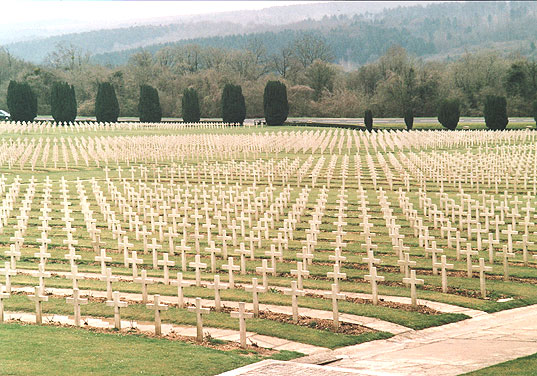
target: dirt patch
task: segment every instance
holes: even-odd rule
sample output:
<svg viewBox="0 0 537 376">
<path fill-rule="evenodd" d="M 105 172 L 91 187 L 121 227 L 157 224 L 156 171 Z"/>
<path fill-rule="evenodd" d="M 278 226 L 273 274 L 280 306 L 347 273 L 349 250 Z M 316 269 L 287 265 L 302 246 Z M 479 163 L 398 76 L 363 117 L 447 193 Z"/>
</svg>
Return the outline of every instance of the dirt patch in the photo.
<svg viewBox="0 0 537 376">
<path fill-rule="evenodd" d="M 340 321 L 338 330 L 333 327 L 333 321 L 331 320 L 315 318 L 311 318 L 299 315 L 298 319 L 298 323 L 293 322 L 293 316 L 286 314 L 273 312 L 269 310 L 259 311 L 259 318 L 269 320 L 312 328 L 312 329 L 329 331 L 335 333 L 350 335 L 359 335 L 365 333 L 377 332 L 374 329 L 368 328 L 361 325 L 344 322 Z M 229 313 L 235 311 L 236 309 L 228 307 L 222 307 L 221 312 Z"/>
<path fill-rule="evenodd" d="M 434 309 L 421 305 L 419 305 L 416 307 L 411 306 L 413 305 L 400 303 L 386 301 L 379 298 L 378 306 L 382 306 L 412 312 L 418 312 L 423 314 L 434 315 L 438 315 L 443 313 Z M 372 305 L 372 300 L 359 298 L 346 297 L 345 301 L 350 302 L 356 304 L 368 304 Z M 327 299 L 323 296 L 318 294 L 305 294 L 307 296 L 315 298 L 322 298 Z"/>
</svg>

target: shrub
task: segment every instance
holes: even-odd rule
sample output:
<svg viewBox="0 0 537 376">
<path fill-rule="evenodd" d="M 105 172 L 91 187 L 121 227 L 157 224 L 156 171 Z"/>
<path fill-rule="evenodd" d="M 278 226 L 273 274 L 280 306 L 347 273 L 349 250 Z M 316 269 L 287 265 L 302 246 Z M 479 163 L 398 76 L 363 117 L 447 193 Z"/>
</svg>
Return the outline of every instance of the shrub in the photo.
<svg viewBox="0 0 537 376">
<path fill-rule="evenodd" d="M 7 106 L 13 121 L 23 121 L 30 122 L 34 120 L 37 115 L 37 97 L 27 83 L 21 83 L 14 81 L 10 81 L 7 93 Z"/>
<path fill-rule="evenodd" d="M 279 81 L 268 81 L 265 87 L 264 92 L 263 101 L 264 113 L 267 125 L 281 125 L 286 121 L 289 112 L 289 108 L 287 96 L 287 92 L 285 84 Z"/>
<path fill-rule="evenodd" d="M 508 122 L 507 112 L 506 105 L 506 98 L 502 96 L 488 95 L 485 100 L 484 111 L 484 116 L 486 125 L 488 129 L 495 130 L 502 130 L 506 129 Z"/>
<path fill-rule="evenodd" d="M 98 122 L 117 122 L 120 110 L 119 105 L 114 88 L 111 83 L 107 82 L 99 83 L 98 90 L 95 105 L 95 112 L 96 118 Z"/>
<path fill-rule="evenodd" d="M 52 87 L 50 100 L 51 108 L 51 114 L 56 123 L 67 123 L 75 121 L 77 114 L 77 105 L 74 87 L 65 82 L 55 82 Z"/>
<path fill-rule="evenodd" d="M 143 122 L 160 122 L 162 119 L 162 111 L 161 109 L 158 91 L 154 88 L 148 85 L 140 85 L 140 95 L 138 108 L 140 121 Z"/>
<path fill-rule="evenodd" d="M 368 131 L 372 131 L 373 127 L 373 118 L 372 111 L 368 109 L 367 109 L 364 114 L 364 123 Z"/>
<path fill-rule="evenodd" d="M 460 117 L 460 107 L 458 99 L 446 99 L 441 102 L 439 106 L 438 113 L 438 121 L 446 128 L 451 130 L 455 130 L 458 124 Z"/>
<path fill-rule="evenodd" d="M 184 122 L 191 123 L 199 122 L 201 117 L 200 113 L 200 109 L 198 96 L 197 91 L 193 88 L 188 88 L 184 90 L 182 100 L 182 117 Z"/>
<path fill-rule="evenodd" d="M 411 130 L 413 128 L 414 118 L 414 114 L 412 109 L 406 109 L 404 115 L 404 121 L 407 128 L 407 130 Z"/>
<path fill-rule="evenodd" d="M 230 84 L 226 84 L 223 90 L 221 103 L 222 105 L 222 118 L 224 123 L 238 123 L 242 125 L 246 116 L 246 111 L 245 100 L 243 95 L 241 86 L 237 85 Z"/>
</svg>

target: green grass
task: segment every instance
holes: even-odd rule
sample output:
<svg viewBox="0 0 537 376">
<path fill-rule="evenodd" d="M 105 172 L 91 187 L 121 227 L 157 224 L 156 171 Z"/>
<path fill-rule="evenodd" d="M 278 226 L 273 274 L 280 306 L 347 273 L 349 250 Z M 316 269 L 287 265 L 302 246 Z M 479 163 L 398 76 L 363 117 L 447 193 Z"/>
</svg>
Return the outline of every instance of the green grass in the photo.
<svg viewBox="0 0 537 376">
<path fill-rule="evenodd" d="M 0 354 L 1 374 L 18 375 L 129 375 L 137 374 L 158 375 L 213 375 L 261 360 L 262 356 L 235 350 L 226 352 L 177 341 L 151 338 L 139 335 L 106 334 L 80 329 L 58 327 L 12 324 L 0 325 Z M 275 359 L 293 359 L 302 354 L 286 351 L 274 354 Z"/>
<path fill-rule="evenodd" d="M 264 319 L 253 318 L 246 321 L 247 330 L 264 335 L 281 338 L 293 341 L 332 349 L 345 346 L 357 344 L 373 340 L 389 338 L 392 334 L 384 332 L 370 332 L 358 335 L 349 335 L 322 330 Z M 196 325 L 196 314 L 187 310 L 174 307 L 170 307 L 167 311 L 161 312 L 162 322 L 179 325 Z M 238 320 L 230 317 L 230 315 L 213 311 L 203 316 L 204 326 L 239 330 Z M 122 320 L 130 320 L 152 322 L 154 313 L 141 304 L 132 304 L 122 310 L 121 315 Z M 23 312 L 35 312 L 34 304 L 24 295 L 13 295 L 10 299 L 4 300 L 6 311 Z M 43 302 L 43 312 L 64 315 L 72 315 L 73 311 L 72 306 L 66 304 L 65 299 L 49 298 L 48 302 Z M 89 304 L 81 306 L 81 314 L 93 317 L 113 317 L 113 310 L 102 303 L 96 302 L 90 302 Z"/>
<path fill-rule="evenodd" d="M 339 306 L 339 312 L 377 318 L 417 330 L 467 319 L 467 315 L 446 313 L 435 315 L 430 315 L 412 311 L 408 311 L 382 306 L 376 306 L 369 304 L 355 304 L 350 302 L 340 301 Z M 259 294 L 259 303 L 286 306 L 291 306 L 291 297 L 280 293 L 269 292 Z M 309 308 L 328 311 L 332 309 L 331 300 L 308 297 L 299 297 L 299 306 Z M 221 290 L 221 301 L 239 301 L 252 302 L 252 294 L 242 290 Z M 211 289 L 192 286 L 184 289 L 184 296 L 189 297 L 200 297 L 206 299 L 214 299 L 214 293 Z M 147 288 L 149 293 L 173 296 L 176 292 L 176 288 L 171 286 L 157 285 L 151 285 Z M 92 280 L 81 280 L 78 288 L 105 291 L 104 283 Z M 68 280 L 56 277 L 47 280 L 47 287 L 70 288 L 72 283 Z M 123 282 L 114 284 L 114 288 L 124 292 L 140 293 L 139 286 Z M 17 276 L 13 279 L 19 285 L 34 285 L 36 279 L 26 276 Z M 365 291 L 369 285 L 365 285 Z M 500 305 L 504 303 L 496 303 Z"/>
<path fill-rule="evenodd" d="M 482 369 L 464 375 L 479 376 L 502 376 L 506 375 L 513 376 L 532 376 L 537 374 L 537 353 L 535 354 L 519 358 Z"/>
</svg>

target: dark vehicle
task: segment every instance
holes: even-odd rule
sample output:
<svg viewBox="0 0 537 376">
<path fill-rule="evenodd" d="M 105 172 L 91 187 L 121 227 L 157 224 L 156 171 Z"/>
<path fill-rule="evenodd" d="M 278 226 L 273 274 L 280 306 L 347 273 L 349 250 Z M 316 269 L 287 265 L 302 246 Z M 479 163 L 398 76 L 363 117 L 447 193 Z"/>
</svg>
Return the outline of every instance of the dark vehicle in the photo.
<svg viewBox="0 0 537 376">
<path fill-rule="evenodd" d="M 1 110 L 0 111 L 0 120 L 10 120 L 10 114 L 5 111 Z"/>
</svg>

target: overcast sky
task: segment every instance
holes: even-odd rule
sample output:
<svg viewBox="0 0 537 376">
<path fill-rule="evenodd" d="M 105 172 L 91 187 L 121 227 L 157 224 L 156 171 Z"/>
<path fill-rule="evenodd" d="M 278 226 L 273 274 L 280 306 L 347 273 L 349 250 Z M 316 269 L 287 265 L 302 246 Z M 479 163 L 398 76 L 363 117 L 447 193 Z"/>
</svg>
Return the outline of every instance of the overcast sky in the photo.
<svg viewBox="0 0 537 376">
<path fill-rule="evenodd" d="M 72 0 L 64 1 L 32 0 L 4 0 L 0 1 L 2 15 L 1 24 L 28 27 L 33 23 L 44 24 L 56 24 L 49 26 L 58 28 L 77 24 L 81 26 L 94 25 L 99 26 L 113 23 L 162 17 L 220 12 L 237 10 L 260 9 L 275 6 L 305 3 L 301 1 L 137 1 L 131 0 L 115 1 L 105 0 L 83 1 Z"/>
</svg>

